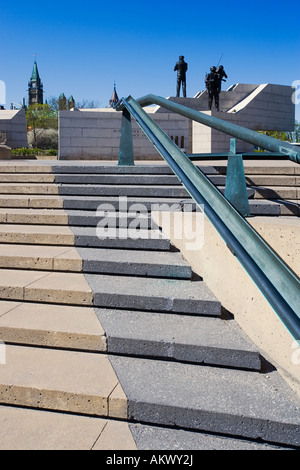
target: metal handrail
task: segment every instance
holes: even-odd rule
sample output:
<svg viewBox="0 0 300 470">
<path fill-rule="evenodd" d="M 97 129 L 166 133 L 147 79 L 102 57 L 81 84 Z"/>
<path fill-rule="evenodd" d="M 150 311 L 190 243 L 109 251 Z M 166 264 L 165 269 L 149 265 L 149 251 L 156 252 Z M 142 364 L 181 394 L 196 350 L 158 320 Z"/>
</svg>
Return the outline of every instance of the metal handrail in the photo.
<svg viewBox="0 0 300 470">
<path fill-rule="evenodd" d="M 268 301 L 274 310 L 296 340 L 300 341 L 300 281 L 298 277 L 242 216 L 213 184 L 209 180 L 162 130 L 141 107 L 138 102 L 145 103 L 144 99 L 135 101 L 131 96 L 126 99 L 122 98 L 116 106 L 117 111 L 127 110 L 152 142 L 197 204 L 205 206 L 205 214 L 224 240 L 229 248 L 239 261 Z"/>
<path fill-rule="evenodd" d="M 260 134 L 257 132 L 213 116 L 210 116 L 206 114 L 171 101 L 167 99 L 151 94 L 150 94 L 136 100 L 139 105 L 143 107 L 154 104 L 159 105 L 165 108 L 182 115 L 195 121 L 208 126 L 242 140 L 272 152 L 278 152 L 284 155 L 288 155 L 290 159 L 300 164 L 300 149 L 287 142 L 264 135 Z"/>
</svg>

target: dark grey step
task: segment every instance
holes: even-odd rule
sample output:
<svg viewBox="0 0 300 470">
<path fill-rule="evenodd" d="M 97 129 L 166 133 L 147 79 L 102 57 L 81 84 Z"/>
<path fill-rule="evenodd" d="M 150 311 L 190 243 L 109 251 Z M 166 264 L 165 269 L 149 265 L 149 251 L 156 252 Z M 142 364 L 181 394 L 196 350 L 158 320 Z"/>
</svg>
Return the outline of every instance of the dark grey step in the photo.
<svg viewBox="0 0 300 470">
<path fill-rule="evenodd" d="M 174 174 L 170 167 L 166 164 L 164 162 L 160 164 L 141 164 L 137 163 L 133 166 L 119 166 L 116 161 L 110 165 L 104 165 L 98 162 L 89 163 L 83 162 L 71 162 L 67 165 L 65 161 L 58 165 L 57 162 L 51 167 L 54 174 L 68 174 L 73 173 L 82 175 L 83 174 L 124 174 L 153 175 L 172 175 Z M 200 170 L 206 174 L 217 174 L 216 170 L 213 166 L 207 165 L 196 165 Z"/>
<path fill-rule="evenodd" d="M 130 226 L 138 220 L 139 226 L 146 229 L 151 228 L 157 228 L 157 225 L 152 221 L 151 217 L 150 212 L 144 213 L 117 213 L 116 212 L 103 215 L 99 212 L 95 211 L 73 210 L 67 210 L 68 218 L 68 224 L 74 226 L 87 226 L 94 227 L 101 223 L 104 225 L 104 223 L 111 227 L 126 227 Z"/>
<path fill-rule="evenodd" d="M 116 276 L 84 274 L 94 294 L 94 306 L 99 307 L 153 311 L 164 311 L 170 313 L 187 313 L 200 315 L 221 316 L 221 308 L 220 303 L 202 281 L 198 281 L 153 278 L 124 276 Z"/>
<path fill-rule="evenodd" d="M 112 248 L 127 249 L 165 251 L 169 251 L 171 246 L 170 241 L 162 236 L 161 232 L 153 230 L 140 230 L 136 239 L 128 236 L 128 229 L 116 229 L 115 237 L 110 233 L 109 237 L 99 236 L 99 232 L 97 232 L 97 227 L 87 227 L 69 226 L 75 236 L 75 241 L 74 243 L 76 247 Z"/>
<path fill-rule="evenodd" d="M 188 194 L 184 187 L 180 186 L 148 186 L 134 185 L 136 186 L 126 185 L 97 185 L 63 184 L 59 184 L 59 195 L 89 195 L 112 196 L 151 197 L 167 197 L 176 198 L 187 197 Z"/>
<path fill-rule="evenodd" d="M 169 197 L 165 198 L 145 197 L 126 197 L 123 201 L 117 196 L 70 196 L 62 195 L 64 209 L 75 210 L 95 210 L 103 208 L 103 205 L 110 207 L 111 211 L 122 212 L 126 211 L 131 212 L 143 209 L 146 211 L 155 210 L 178 210 L 181 208 L 181 204 L 191 204 L 193 208 L 197 208 L 195 202 L 191 199 L 185 196 L 184 198 L 175 198 Z"/>
<path fill-rule="evenodd" d="M 126 174 L 122 175 L 116 174 L 117 175 L 101 174 L 59 174 L 55 176 L 55 182 L 59 184 L 75 184 L 80 185 L 84 184 L 105 185 L 147 185 L 154 186 L 163 185 L 168 186 L 179 185 L 181 184 L 178 178 L 174 175 L 147 175 L 131 174 L 133 175 Z M 209 179 L 216 185 L 225 185 L 226 177 L 221 175 L 208 175 Z"/>
<path fill-rule="evenodd" d="M 138 422 L 163 425 L 228 435 L 234 437 L 248 438 L 290 446 L 300 446 L 300 435 L 299 431 L 300 415 L 299 400 L 292 398 L 276 372 L 265 374 L 234 369 L 185 364 L 173 362 L 127 357 L 112 356 L 109 357 L 128 400 L 128 418 Z"/>
<path fill-rule="evenodd" d="M 190 265 L 183 259 L 181 254 L 177 252 L 157 252 L 128 250 L 87 248 L 76 248 L 83 261 L 83 272 L 88 273 L 107 273 L 121 275 L 143 276 L 173 278 L 181 278 L 190 279 L 192 275 L 192 271 Z"/>
<path fill-rule="evenodd" d="M 218 318 L 214 318 L 160 313 L 97 308 L 96 313 L 105 331 L 107 339 L 108 353 L 122 354 L 133 356 L 161 358 L 194 363 L 214 364 L 220 366 L 259 370 L 261 366 L 261 360 L 259 352 L 249 341 L 233 320 L 227 321 Z"/>
<path fill-rule="evenodd" d="M 158 451 L 162 450 L 171 451 L 179 451 L 202 450 L 206 451 L 211 450 L 250 450 L 286 450 L 286 447 L 243 439 L 215 435 L 199 432 L 173 428 L 130 423 L 129 427 L 139 450 L 151 450 Z M 161 464 L 169 462 L 169 465 L 178 463 L 178 458 L 181 458 L 180 463 L 185 462 L 185 465 L 193 467 L 196 463 L 194 454 L 170 454 L 166 453 L 161 456 Z M 158 456 L 153 458 L 152 464 L 159 460 Z M 200 460 L 203 457 L 199 455 Z"/>
</svg>

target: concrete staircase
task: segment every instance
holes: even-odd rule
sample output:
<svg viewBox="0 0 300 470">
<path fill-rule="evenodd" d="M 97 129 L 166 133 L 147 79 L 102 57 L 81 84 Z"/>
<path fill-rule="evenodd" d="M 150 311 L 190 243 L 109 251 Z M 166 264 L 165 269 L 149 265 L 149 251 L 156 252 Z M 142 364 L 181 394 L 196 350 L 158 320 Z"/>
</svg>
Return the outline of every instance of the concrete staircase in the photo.
<svg viewBox="0 0 300 470">
<path fill-rule="evenodd" d="M 300 413 L 299 402 L 280 379 L 276 371 L 267 363 L 200 278 L 194 274 L 186 261 L 151 221 L 150 212 L 145 215 L 140 239 L 125 238 L 127 227 L 135 220 L 133 212 L 125 218 L 117 196 L 126 196 L 128 205 L 138 203 L 150 210 L 152 203 L 182 204 L 189 197 L 166 165 L 141 165 L 129 168 L 93 163 L 9 162 L 0 166 L 0 339 L 5 356 L 0 367 L 0 448 L 129 449 L 272 449 L 300 447 L 299 433 Z M 97 228 L 100 218 L 96 211 L 100 204 L 108 204 L 107 214 L 115 223 L 117 237 L 99 239 Z M 256 203 L 256 190 L 250 188 L 252 213 L 274 213 L 273 204 L 262 200 Z M 218 174 L 219 170 L 211 166 L 203 169 L 224 190 L 224 176 Z"/>
</svg>

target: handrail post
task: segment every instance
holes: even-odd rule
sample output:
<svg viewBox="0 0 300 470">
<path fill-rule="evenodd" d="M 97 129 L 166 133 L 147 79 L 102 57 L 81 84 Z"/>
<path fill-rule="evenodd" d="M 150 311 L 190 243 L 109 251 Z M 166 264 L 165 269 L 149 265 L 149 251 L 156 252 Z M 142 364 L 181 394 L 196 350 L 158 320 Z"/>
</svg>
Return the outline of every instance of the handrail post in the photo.
<svg viewBox="0 0 300 470">
<path fill-rule="evenodd" d="M 125 107 L 122 112 L 121 133 L 120 139 L 119 156 L 118 165 L 133 166 L 134 164 L 133 139 L 132 141 L 132 129 L 131 118 L 130 114 Z"/>
<path fill-rule="evenodd" d="M 228 156 L 225 189 L 225 197 L 235 208 L 242 216 L 250 216 L 250 210 L 248 198 L 242 154 L 236 154 L 236 139 L 230 139 L 230 152 Z"/>
</svg>

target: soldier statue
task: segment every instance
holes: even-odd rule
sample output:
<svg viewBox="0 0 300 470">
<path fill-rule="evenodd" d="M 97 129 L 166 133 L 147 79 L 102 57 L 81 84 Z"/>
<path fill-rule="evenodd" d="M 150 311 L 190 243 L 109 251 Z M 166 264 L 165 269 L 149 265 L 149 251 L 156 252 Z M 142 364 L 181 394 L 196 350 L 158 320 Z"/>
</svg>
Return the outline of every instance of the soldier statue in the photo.
<svg viewBox="0 0 300 470">
<path fill-rule="evenodd" d="M 221 65 L 217 68 L 216 72 L 219 76 L 219 93 L 221 90 L 221 83 L 222 81 L 226 82 L 223 77 L 227 78 L 227 75 L 225 71 L 223 66 Z"/>
<path fill-rule="evenodd" d="M 208 104 L 210 111 L 212 107 L 212 104 L 214 98 L 216 110 L 219 111 L 219 102 L 220 82 L 220 78 L 219 74 L 217 74 L 215 65 L 210 68 L 210 73 L 206 75 L 205 82 L 206 88 L 208 92 Z"/>
<path fill-rule="evenodd" d="M 179 60 L 176 64 L 174 68 L 174 71 L 178 70 L 177 71 L 177 92 L 176 96 L 179 97 L 180 93 L 180 87 L 182 82 L 183 97 L 186 97 L 186 73 L 188 66 L 188 65 L 184 60 L 184 56 L 179 56 Z"/>
</svg>

